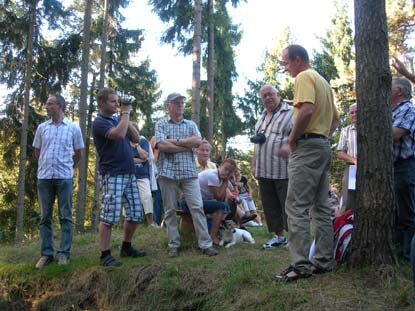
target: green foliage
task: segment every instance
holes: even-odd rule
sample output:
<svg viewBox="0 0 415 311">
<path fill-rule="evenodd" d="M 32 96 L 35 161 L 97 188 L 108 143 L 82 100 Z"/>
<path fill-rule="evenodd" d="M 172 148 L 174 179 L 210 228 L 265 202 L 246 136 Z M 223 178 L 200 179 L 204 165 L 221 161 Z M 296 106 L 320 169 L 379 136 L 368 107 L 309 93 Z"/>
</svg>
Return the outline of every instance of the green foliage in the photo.
<svg viewBox="0 0 415 311">
<path fill-rule="evenodd" d="M 249 80 L 247 89 L 245 89 L 245 94 L 238 97 L 238 109 L 243 113 L 243 129 L 245 133 L 251 136 L 254 134 L 255 125 L 263 111 L 263 106 L 259 96 L 259 91 L 262 86 L 266 84 L 274 85 L 277 89 L 280 95 L 282 100 L 289 101 L 293 99 L 293 81 L 283 73 L 284 68 L 280 65 L 280 57 L 283 49 L 294 41 L 294 38 L 289 27 L 285 27 L 277 37 L 272 41 L 274 41 L 272 49 L 266 52 L 264 62 L 258 67 L 257 71 L 260 73 L 261 77 L 255 81 Z"/>
<path fill-rule="evenodd" d="M 68 118 L 76 120 L 78 111 L 80 54 L 82 38 L 82 21 L 79 17 L 84 9 L 83 4 L 75 2 L 66 8 L 58 0 L 46 0 L 38 3 L 33 52 L 34 58 L 31 82 L 31 98 L 29 110 L 28 150 L 26 164 L 25 232 L 29 236 L 37 230 L 38 219 L 36 185 L 37 163 L 31 146 L 36 128 L 46 118 L 38 113 L 49 94 L 64 93 L 68 104 Z M 15 213 L 20 137 L 22 117 L 23 87 L 26 51 L 25 43 L 28 32 L 28 8 L 23 1 L 1 1 L 0 9 L 0 82 L 8 87 L 9 91 L 2 114 L 7 117 L 0 119 L 0 146 L 2 153 L 0 164 L 2 178 L 0 184 L 0 240 L 11 238 L 14 234 Z M 137 65 L 130 60 L 139 50 L 144 39 L 141 29 L 130 30 L 120 27 L 124 18 L 119 12 L 119 8 L 126 8 L 131 1 L 117 0 L 109 3 L 112 19 L 111 30 L 109 34 L 108 70 L 112 85 L 119 90 L 130 93 L 136 97 L 133 118 L 142 122 L 145 126 L 141 134 L 148 135 L 152 134 L 152 104 L 159 98 L 157 78 L 155 71 L 151 69 L 150 61 L 146 60 Z M 91 37 L 91 68 L 99 68 L 98 51 L 100 42 L 102 19 L 98 17 L 100 12 L 94 12 L 93 29 Z M 88 174 L 88 204 L 92 196 L 93 174 Z M 96 159 L 90 159 L 89 166 L 92 171 Z M 100 10 L 100 6 L 96 4 L 95 9 Z M 69 91 L 70 96 L 65 95 Z"/>
<path fill-rule="evenodd" d="M 388 28 L 389 50 L 390 56 L 397 56 L 400 54 L 414 52 L 414 46 L 410 44 L 410 39 L 413 39 L 415 28 L 415 11 L 412 7 L 410 1 L 404 0 L 386 0 L 386 7 Z"/>
<path fill-rule="evenodd" d="M 237 76 L 234 59 L 234 47 L 240 42 L 241 34 L 237 25 L 233 25 L 227 10 L 226 5 L 229 1 L 215 1 L 215 12 L 213 16 L 209 16 L 207 2 L 202 3 L 202 45 L 208 41 L 208 20 L 213 18 L 214 30 L 214 48 L 215 52 L 214 87 L 215 92 L 214 103 L 214 146 L 225 146 L 228 139 L 241 133 L 242 123 L 233 104 L 234 98 L 232 94 L 232 90 L 233 82 Z M 153 6 L 153 10 L 168 27 L 161 39 L 162 42 L 178 46 L 179 52 L 187 55 L 191 53 L 193 41 L 193 2 L 185 0 L 170 1 L 160 0 L 150 0 L 149 3 Z M 201 80 L 201 102 L 200 129 L 203 137 L 207 137 L 207 86 L 205 82 Z M 207 68 L 207 49 L 204 49 L 203 56 L 203 66 Z M 189 118 L 190 107 L 186 107 L 185 117 Z M 233 0 L 232 5 L 236 6 L 240 1 Z"/>
</svg>

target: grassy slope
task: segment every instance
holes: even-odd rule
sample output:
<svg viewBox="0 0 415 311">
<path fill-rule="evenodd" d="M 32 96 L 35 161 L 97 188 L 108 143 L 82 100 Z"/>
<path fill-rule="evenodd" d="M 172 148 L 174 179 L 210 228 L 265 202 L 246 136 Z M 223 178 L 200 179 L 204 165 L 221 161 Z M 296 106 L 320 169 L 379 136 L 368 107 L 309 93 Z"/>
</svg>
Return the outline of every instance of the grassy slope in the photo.
<svg viewBox="0 0 415 311">
<path fill-rule="evenodd" d="M 285 249 L 264 251 L 260 249 L 261 243 L 269 237 L 265 228 L 251 229 L 258 244 L 250 245 L 238 245 L 229 249 L 222 249 L 219 256 L 211 258 L 202 255 L 196 248 L 194 237 L 188 234 L 182 236 L 182 250 L 178 258 L 171 259 L 166 256 L 166 231 L 139 226 L 134 243 L 149 252 L 147 257 L 136 259 L 122 259 L 124 265 L 119 268 L 104 268 L 99 266 L 97 234 L 87 234 L 74 237 L 72 257 L 69 265 L 64 267 L 53 264 L 39 271 L 34 268 L 39 252 L 38 241 L 30 241 L 17 248 L 12 246 L 0 245 L 0 310 L 19 310 L 26 309 L 49 310 L 337 310 L 415 310 L 414 291 L 410 277 L 411 271 L 408 265 L 400 267 L 394 277 L 385 277 L 381 273 L 369 270 L 350 271 L 340 265 L 334 272 L 289 284 L 273 284 L 270 280 L 271 275 L 285 268 L 289 263 L 289 252 Z M 121 232 L 115 231 L 112 239 L 113 253 L 117 258 L 121 240 Z"/>
</svg>

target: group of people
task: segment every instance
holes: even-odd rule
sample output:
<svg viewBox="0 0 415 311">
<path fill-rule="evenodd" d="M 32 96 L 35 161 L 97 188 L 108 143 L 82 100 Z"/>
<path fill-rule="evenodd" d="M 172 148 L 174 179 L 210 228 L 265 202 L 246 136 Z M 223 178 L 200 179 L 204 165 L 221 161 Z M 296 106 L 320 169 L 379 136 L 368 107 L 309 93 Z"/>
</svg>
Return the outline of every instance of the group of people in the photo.
<svg viewBox="0 0 415 311">
<path fill-rule="evenodd" d="M 257 180 L 267 227 L 271 237 L 263 245 L 264 250 L 289 246 L 293 264 L 272 277 L 277 281 L 292 281 L 332 270 L 334 266 L 333 253 L 333 229 L 327 191 L 329 184 L 328 172 L 331 160 L 330 137 L 337 127 L 339 119 L 330 85 L 321 75 L 310 67 L 308 53 L 301 45 L 290 45 L 282 51 L 281 62 L 286 72 L 295 78 L 293 107 L 284 102 L 273 85 L 264 85 L 258 93 L 265 109 L 255 126 L 252 174 Z M 168 236 L 168 257 L 179 256 L 180 238 L 176 213 L 179 202 L 191 215 L 198 245 L 202 253 L 213 257 L 219 253 L 214 245 L 219 244 L 218 228 L 224 220 L 231 217 L 241 224 L 244 220 L 255 220 L 261 225 L 246 178 L 239 176 L 236 161 L 227 158 L 217 167 L 210 159 L 211 145 L 203 139 L 197 126 L 193 121 L 184 119 L 185 96 L 173 92 L 164 100 L 168 115 L 156 122 L 154 144 L 157 151 L 157 180 L 163 202 L 165 223 Z M 149 199 L 142 194 L 158 188 L 150 168 L 155 164 L 148 141 L 140 139 L 138 129 L 130 120 L 131 105 L 119 105 L 118 93 L 105 87 L 97 94 L 99 112 L 93 124 L 93 136 L 99 159 L 99 171 L 102 177 L 102 208 L 99 227 L 101 264 L 105 266 L 118 266 L 122 263 L 111 255 L 110 240 L 112 227 L 124 215 L 124 234 L 120 257 L 146 256 L 145 252 L 132 246 L 131 241 L 137 225 L 143 218 L 142 205 L 148 222 L 152 221 Z M 68 264 L 72 235 L 71 204 L 73 168 L 81 157 L 84 146 L 80 129 L 64 117 L 65 101 L 59 94 L 48 97 L 46 108 L 51 119 L 38 127 L 33 145 L 39 161 L 38 182 L 39 201 L 41 209 L 41 257 L 36 266 L 40 268 L 53 261 L 54 255 L 51 220 L 54 198 L 58 196 L 59 216 L 62 230 L 60 247 L 57 253 L 59 264 Z M 411 85 L 407 79 L 394 77 L 392 83 L 393 136 L 394 144 L 395 188 L 398 201 L 398 224 L 401 229 L 404 258 L 409 258 L 410 243 L 415 231 L 414 195 L 415 141 L 415 109 L 411 102 Z M 356 196 L 347 179 L 352 166 L 357 164 L 357 105 L 353 104 L 348 110 L 353 124 L 343 128 L 338 146 L 338 157 L 346 162 L 345 176 L 342 189 L 342 204 L 344 209 L 354 209 Z M 310 223 L 313 223 L 315 239 L 314 256 L 309 259 L 310 241 Z M 399 61 L 394 60 L 396 70 L 414 82 L 415 78 L 408 73 Z M 212 214 L 212 224 L 209 232 L 205 214 Z M 139 191 L 136 178 L 146 180 L 137 182 L 144 190 Z M 113 117 L 119 112 L 118 118 Z"/>
</svg>

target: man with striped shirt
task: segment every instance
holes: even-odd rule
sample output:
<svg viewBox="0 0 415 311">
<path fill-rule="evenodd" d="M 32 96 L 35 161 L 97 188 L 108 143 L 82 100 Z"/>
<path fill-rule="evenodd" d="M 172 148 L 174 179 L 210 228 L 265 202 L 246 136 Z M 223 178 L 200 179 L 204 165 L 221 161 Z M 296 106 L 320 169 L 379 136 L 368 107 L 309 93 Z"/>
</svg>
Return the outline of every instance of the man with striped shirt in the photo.
<svg viewBox="0 0 415 311">
<path fill-rule="evenodd" d="M 285 211 L 285 202 L 287 194 L 288 180 L 287 168 L 288 160 L 280 157 L 278 154 L 279 148 L 286 143 L 293 124 L 293 108 L 286 103 L 281 101 L 278 92 L 274 86 L 270 85 L 264 85 L 260 90 L 259 94 L 265 109 L 261 117 L 256 124 L 255 129 L 257 135 L 261 133 L 265 135 L 265 141 L 261 143 L 255 143 L 252 164 L 252 173 L 258 180 L 261 199 L 268 229 L 270 233 L 274 233 L 273 237 L 263 245 L 264 250 L 288 245 L 288 241 L 284 236 L 284 230 L 288 230 L 287 223 L 287 217 Z"/>
<path fill-rule="evenodd" d="M 355 205 L 355 190 L 348 189 L 349 179 L 349 169 L 350 165 L 357 165 L 357 103 L 353 103 L 349 108 L 349 115 L 351 119 L 352 123 L 341 130 L 339 142 L 337 148 L 337 155 L 339 159 L 345 161 L 345 168 L 342 187 L 342 202 L 341 211 L 349 210 L 350 209 L 354 209 Z"/>
<path fill-rule="evenodd" d="M 397 210 L 397 220 L 396 222 L 402 248 L 402 254 L 404 259 L 409 261 L 411 240 L 415 233 L 415 108 L 411 102 L 411 84 L 407 79 L 399 77 L 393 77 L 392 82 L 392 98 L 391 103 L 392 107 L 392 124 L 394 171 L 395 195 L 398 207 Z"/>
<path fill-rule="evenodd" d="M 79 126 L 69 121 L 65 116 L 66 102 L 62 96 L 56 94 L 48 97 L 45 105 L 48 115 L 51 119 L 39 125 L 36 132 L 33 144 L 35 156 L 38 160 L 38 176 L 37 187 L 39 203 L 41 211 L 40 231 L 41 249 L 41 257 L 35 267 L 39 269 L 53 262 L 54 256 L 53 225 L 52 225 L 54 201 L 57 197 L 58 203 L 58 212 L 61 229 L 60 245 L 57 252 L 58 264 L 65 265 L 69 263 L 72 238 L 72 203 L 73 181 L 73 168 L 76 167 L 82 155 L 84 144 Z"/>
<path fill-rule="evenodd" d="M 193 148 L 197 148 L 201 143 L 201 135 L 196 124 L 192 121 L 184 119 L 184 101 L 185 97 L 178 93 L 171 93 L 167 98 L 165 102 L 168 113 L 168 117 L 162 119 L 157 122 L 155 127 L 156 147 L 159 151 L 157 166 L 158 170 L 158 181 L 160 186 L 165 212 L 165 221 L 167 228 L 169 241 L 168 244 L 168 257 L 177 257 L 179 253 L 180 242 L 180 238 L 178 230 L 176 214 L 176 209 L 179 198 L 179 190 L 183 193 L 191 214 L 199 247 L 205 255 L 212 256 L 219 254 L 212 246 L 213 244 L 208 231 L 206 219 L 203 209 L 203 205 L 193 151 Z"/>
</svg>

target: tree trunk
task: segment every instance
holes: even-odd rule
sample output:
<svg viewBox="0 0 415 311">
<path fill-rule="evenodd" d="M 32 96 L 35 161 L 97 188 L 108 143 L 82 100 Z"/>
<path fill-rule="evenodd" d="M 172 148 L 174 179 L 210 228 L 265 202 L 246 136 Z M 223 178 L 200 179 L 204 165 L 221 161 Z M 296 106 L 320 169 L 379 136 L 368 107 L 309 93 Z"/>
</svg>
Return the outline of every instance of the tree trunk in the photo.
<svg viewBox="0 0 415 311">
<path fill-rule="evenodd" d="M 207 139 L 212 145 L 213 141 L 213 135 L 214 113 L 214 67 L 214 19 L 213 4 L 214 0 L 208 0 L 209 17 L 208 30 L 208 66 L 207 70 L 208 88 L 208 119 Z"/>
<path fill-rule="evenodd" d="M 103 29 L 101 41 L 101 55 L 100 66 L 99 79 L 99 83 L 98 88 L 100 89 L 104 88 L 105 84 L 105 78 L 106 56 L 107 37 L 108 29 L 108 0 L 104 0 L 103 25 Z"/>
<path fill-rule="evenodd" d="M 356 34 L 355 38 L 356 54 L 356 91 L 358 107 L 358 157 L 357 188 L 357 204 L 355 212 L 355 222 L 351 247 L 350 267 L 359 267 L 368 265 L 395 264 L 396 260 L 393 249 L 394 189 L 393 183 L 392 134 L 392 121 L 390 104 L 391 88 L 391 77 L 388 58 L 388 43 L 385 4 L 385 0 L 355 0 L 355 24 Z"/>
<path fill-rule="evenodd" d="M 200 83 L 201 45 L 201 23 L 202 19 L 201 8 L 201 0 L 194 0 L 194 25 L 193 48 L 193 66 L 192 89 L 192 119 L 199 127 L 200 117 Z"/>
<path fill-rule="evenodd" d="M 99 181 L 95 183 L 95 179 L 99 179 L 99 175 L 96 166 L 98 162 L 96 160 L 95 167 L 93 174 L 94 178 L 94 197 L 92 206 L 91 211 L 91 231 L 95 233 L 98 229 L 99 211 L 99 201 L 100 185 Z M 92 127 L 92 115 L 95 110 L 94 101 L 94 94 L 93 90 L 95 89 L 97 75 L 94 71 L 92 81 L 90 94 L 88 114 L 87 121 L 88 126 L 87 127 L 87 141 L 85 146 L 86 150 L 85 158 L 89 159 L 89 155 Z"/>
<path fill-rule="evenodd" d="M 82 60 L 81 67 L 81 84 L 79 110 L 79 121 L 83 139 L 86 147 L 87 136 L 86 138 L 86 113 L 88 90 L 88 79 L 89 59 L 90 41 L 91 19 L 92 0 L 86 0 L 85 3 L 84 26 L 83 35 Z M 88 159 L 85 152 L 85 154 L 80 160 L 79 166 L 78 183 L 77 203 L 76 210 L 76 232 L 84 232 L 85 214 L 86 190 L 87 168 Z"/>
<path fill-rule="evenodd" d="M 98 89 L 104 88 L 105 84 L 105 78 L 106 56 L 107 37 L 108 27 L 108 0 L 104 0 L 104 6 L 103 31 L 101 41 L 101 58 L 100 63 L 99 82 Z M 94 174 L 94 194 L 91 219 L 92 217 L 92 230 L 96 230 L 97 226 L 97 220 L 100 207 L 100 199 L 101 181 L 98 168 L 99 168 L 99 156 L 96 151 L 95 169 Z"/>
<path fill-rule="evenodd" d="M 25 73 L 24 92 L 23 115 L 23 120 L 21 133 L 20 146 L 19 166 L 18 185 L 17 216 L 16 214 L 16 242 L 18 243 L 22 241 L 24 237 L 24 228 L 23 224 L 24 214 L 25 188 L 26 159 L 27 151 L 28 120 L 28 114 L 30 99 L 31 75 L 32 70 L 34 30 L 36 23 L 36 9 L 38 0 L 30 1 L 29 14 L 29 30 L 27 38 L 26 63 Z"/>
</svg>

